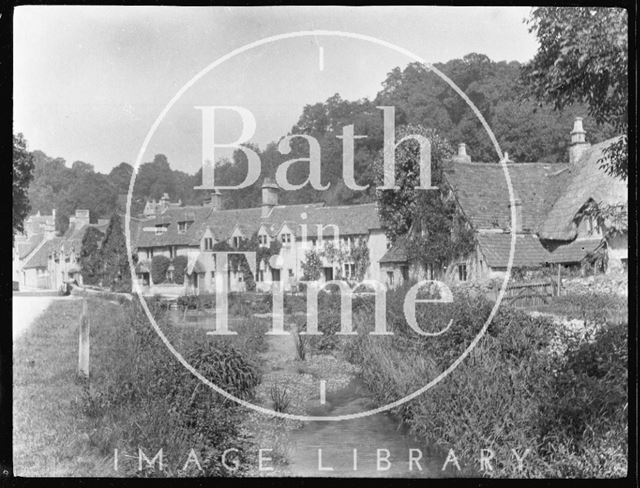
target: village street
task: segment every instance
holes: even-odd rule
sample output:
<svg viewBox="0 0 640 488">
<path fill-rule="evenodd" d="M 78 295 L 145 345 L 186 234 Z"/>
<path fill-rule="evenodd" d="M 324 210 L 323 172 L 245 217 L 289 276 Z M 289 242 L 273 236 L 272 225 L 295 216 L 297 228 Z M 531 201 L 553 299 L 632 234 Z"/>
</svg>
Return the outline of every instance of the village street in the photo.
<svg viewBox="0 0 640 488">
<path fill-rule="evenodd" d="M 12 321 L 13 327 L 13 342 L 23 335 L 26 330 L 31 326 L 37 317 L 43 313 L 48 308 L 52 301 L 57 300 L 74 300 L 78 297 L 69 296 L 67 297 L 54 295 L 55 292 L 51 292 L 51 295 L 13 295 L 12 305 L 13 311 L 13 317 Z"/>
</svg>

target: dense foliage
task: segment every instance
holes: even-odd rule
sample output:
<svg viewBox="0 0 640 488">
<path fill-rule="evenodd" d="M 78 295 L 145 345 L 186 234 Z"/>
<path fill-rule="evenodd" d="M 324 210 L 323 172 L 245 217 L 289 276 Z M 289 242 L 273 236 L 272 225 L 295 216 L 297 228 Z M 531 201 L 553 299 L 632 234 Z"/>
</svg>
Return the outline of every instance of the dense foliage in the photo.
<svg viewBox="0 0 640 488">
<path fill-rule="evenodd" d="M 187 256 L 179 255 L 174 258 L 172 262 L 174 269 L 173 277 L 176 284 L 183 284 L 184 282 L 186 269 L 188 262 Z"/>
<path fill-rule="evenodd" d="M 154 284 L 160 284 L 165 282 L 167 278 L 167 272 L 170 265 L 171 261 L 168 257 L 161 255 L 157 255 L 152 258 L 151 265 L 151 277 Z"/>
<path fill-rule="evenodd" d="M 135 476 L 238 476 L 246 466 L 250 444 L 241 434 L 239 428 L 244 412 L 236 405 L 204 385 L 181 365 L 166 348 L 149 324 L 141 305 L 136 301 L 123 307 L 124 319 L 102 340 L 109 345 L 110 354 L 107 363 L 96 368 L 96 372 L 105 376 L 93 384 L 85 399 L 84 413 L 95 419 L 94 442 L 110 456 L 117 447 L 121 453 L 136 453 L 141 447 L 150 458 L 162 447 L 165 459 L 164 471 L 146 469 L 139 473 L 137 459 L 120 458 L 120 470 Z M 188 361 L 213 383 L 242 398 L 251 398 L 260 379 L 256 362 L 257 352 L 264 346 L 264 329 L 249 321 L 235 340 L 202 340 L 201 336 L 187 331 L 179 332 L 167 323 L 163 310 L 152 299 L 148 305 L 157 322 Z M 228 448 L 238 448 L 238 456 L 230 456 L 240 461 L 240 471 L 230 473 L 221 463 L 221 453 Z M 187 455 L 193 448 L 202 469 L 197 469 L 196 463 L 185 463 Z M 96 311 L 105 314 L 104 305 L 100 305 Z"/>
<path fill-rule="evenodd" d="M 533 10 L 529 19 L 530 29 L 537 36 L 540 46 L 534 58 L 523 70 L 524 80 L 533 89 L 535 97 L 553 104 L 558 110 L 575 103 L 585 103 L 595 121 L 600 124 L 608 123 L 614 126 L 617 133 L 625 136 L 613 147 L 608 150 L 607 159 L 601 163 L 612 174 L 626 178 L 628 171 L 627 137 L 628 109 L 628 44 L 627 11 L 621 8 L 595 7 L 564 8 L 560 7 L 541 7 Z"/>
<path fill-rule="evenodd" d="M 127 253 L 126 241 L 120 217 L 118 214 L 113 214 L 108 225 L 102 245 L 101 250 L 101 258 L 103 265 L 103 286 L 108 287 L 114 291 L 131 291 L 131 275 Z"/>
<path fill-rule="evenodd" d="M 33 156 L 27 149 L 27 144 L 22 134 L 13 135 L 13 157 L 12 174 L 13 184 L 12 195 L 13 203 L 12 218 L 13 234 L 23 231 L 23 221 L 29 214 L 31 207 L 29 203 L 28 192 L 29 185 L 33 177 L 33 171 L 34 165 L 33 160 Z"/>
<path fill-rule="evenodd" d="M 101 249 L 101 245 L 105 235 L 101 231 L 94 227 L 89 227 L 85 233 L 82 240 L 79 261 L 84 284 L 89 285 L 98 285 L 102 281 L 104 264 Z"/>
<path fill-rule="evenodd" d="M 627 468 L 627 323 L 612 323 L 602 314 L 589 312 L 592 333 L 584 337 L 570 334 L 546 317 L 534 317 L 524 312 L 502 307 L 491 322 L 486 334 L 463 362 L 438 385 L 416 399 L 401 406 L 396 411 L 418 437 L 454 451 L 467 474 L 506 477 L 594 477 L 625 476 Z M 481 297 L 454 290 L 454 304 L 422 304 L 417 311 L 418 322 L 424 329 L 435 330 L 453 318 L 452 328 L 441 336 L 424 338 L 410 331 L 402 316 L 402 304 L 406 289 L 389 292 L 387 305 L 394 337 L 376 337 L 362 334 L 342 343 L 349 359 L 361 366 L 364 381 L 382 404 L 401 398 L 437 376 L 469 345 L 489 314 L 492 304 Z M 354 317 L 357 330 L 371 330 L 371 306 L 361 301 Z M 496 453 L 492 472 L 478 473 L 478 451 L 489 447 Z M 510 451 L 514 448 L 521 454 L 530 449 L 521 472 Z M 604 298 L 597 302 L 600 307 L 615 308 L 619 302 Z"/>
</svg>

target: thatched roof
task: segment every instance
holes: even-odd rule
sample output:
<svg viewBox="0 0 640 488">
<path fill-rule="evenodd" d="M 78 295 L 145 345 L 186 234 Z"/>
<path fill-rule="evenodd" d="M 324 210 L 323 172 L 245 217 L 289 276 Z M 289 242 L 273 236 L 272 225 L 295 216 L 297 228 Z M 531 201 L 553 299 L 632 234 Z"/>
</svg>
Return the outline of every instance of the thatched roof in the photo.
<svg viewBox="0 0 640 488">
<path fill-rule="evenodd" d="M 587 150 L 571 170 L 571 177 L 567 186 L 549 212 L 539 232 L 540 238 L 551 240 L 571 240 L 576 237 L 578 224 L 576 216 L 581 209 L 591 200 L 598 204 L 626 204 L 628 199 L 627 192 L 627 181 L 607 175 L 599 166 L 599 160 L 603 158 L 603 150 L 619 138 L 614 138 L 595 145 Z"/>
</svg>

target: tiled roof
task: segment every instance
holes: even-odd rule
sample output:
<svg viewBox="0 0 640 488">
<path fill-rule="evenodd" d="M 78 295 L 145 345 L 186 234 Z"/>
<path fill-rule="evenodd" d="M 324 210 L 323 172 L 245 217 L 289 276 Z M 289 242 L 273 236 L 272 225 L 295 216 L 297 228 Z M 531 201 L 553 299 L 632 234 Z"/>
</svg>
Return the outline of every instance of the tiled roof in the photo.
<svg viewBox="0 0 640 488">
<path fill-rule="evenodd" d="M 563 244 L 551 250 L 550 261 L 552 263 L 576 263 L 581 261 L 584 257 L 598 249 L 603 243 L 603 239 L 578 239 L 568 244 Z"/>
<path fill-rule="evenodd" d="M 314 207 L 308 213 L 307 219 L 296 218 L 296 224 L 307 223 L 308 236 L 317 236 L 318 224 L 323 225 L 332 224 L 336 226 L 340 235 L 366 235 L 372 230 L 381 229 L 382 227 L 377 211 L 377 207 L 375 203 L 370 203 L 366 204 L 341 206 Z M 322 230 L 328 235 L 332 235 L 332 227 Z M 301 228 L 298 224 L 296 235 L 300 234 Z"/>
<path fill-rule="evenodd" d="M 138 236 L 136 243 L 137 247 L 147 247 L 177 245 L 197 245 L 202 234 L 206 227 L 203 225 L 207 216 L 213 211 L 211 207 L 203 207 L 189 206 L 191 207 L 169 208 L 157 217 L 139 222 Z M 179 232 L 178 223 L 185 221 L 194 221 L 185 232 Z M 145 230 L 162 225 L 168 225 L 167 230 L 157 236 L 155 231 Z"/>
<path fill-rule="evenodd" d="M 262 218 L 262 208 L 254 208 L 215 210 L 209 207 L 184 207 L 168 210 L 156 218 L 145 221 L 140 224 L 143 229 L 168 224 L 167 230 L 157 235 L 154 230 L 140 231 L 136 247 L 153 247 L 175 245 L 197 246 L 206 229 L 210 228 L 217 241 L 229 239 L 237 226 L 249 239 L 264 224 L 271 236 L 278 232 L 284 223 L 288 224 L 292 232 L 297 236 L 301 235 L 301 224 L 307 224 L 308 236 L 315 236 L 317 232 L 317 225 L 335 224 L 342 235 L 357 235 L 368 234 L 370 230 L 381 228 L 375 204 L 326 207 L 321 203 L 314 204 L 278 205 L 273 208 L 267 217 Z M 183 233 L 178 232 L 178 221 L 194 220 L 193 224 Z M 327 235 L 331 235 L 331 227 L 324 230 Z"/>
<path fill-rule="evenodd" d="M 502 165 L 494 163 L 458 163 L 451 163 L 444 177 L 452 189 L 463 212 L 475 229 L 509 229 L 511 224 L 510 199 L 506 179 Z M 547 214 L 566 186 L 569 177 L 568 164 L 524 163 L 509 163 L 507 167 L 514 191 L 516 197 L 522 201 L 522 211 L 523 229 L 535 232 L 540 228 Z"/>
<path fill-rule="evenodd" d="M 507 268 L 509 259 L 511 242 L 511 233 L 477 233 L 477 240 L 481 251 L 488 265 L 493 268 Z M 543 247 L 539 240 L 535 235 L 527 234 L 518 234 L 516 237 L 516 243 L 512 267 L 523 267 L 538 266 L 549 262 L 550 254 L 548 250 Z"/>
<path fill-rule="evenodd" d="M 563 242 L 557 243 L 553 246 L 549 246 L 548 242 L 542 243 L 537 236 L 530 234 L 517 234 L 516 243 L 512 266 L 516 268 L 521 267 L 534 267 L 549 263 L 578 263 L 601 245 L 603 239 L 580 239 L 569 243 Z M 477 238 L 481 251 L 488 265 L 493 268 L 507 268 L 510 253 L 511 233 L 478 233 Z"/>
<path fill-rule="evenodd" d="M 383 256 L 379 261 L 381 264 L 386 263 L 404 263 L 408 261 L 408 256 L 406 248 L 406 237 L 400 237 L 395 243 Z"/>
<path fill-rule="evenodd" d="M 48 264 L 48 260 L 49 256 L 52 252 L 58 248 L 62 241 L 62 237 L 55 237 L 44 242 L 40 248 L 28 260 L 23 267 L 24 269 L 37 268 L 46 268 Z"/>
<path fill-rule="evenodd" d="M 39 234 L 30 235 L 29 238 L 22 240 L 16 240 L 15 244 L 17 249 L 19 258 L 22 259 L 26 258 L 42 241 L 45 237 L 43 233 L 37 233 Z"/>
<path fill-rule="evenodd" d="M 540 237 L 544 239 L 563 240 L 573 240 L 577 234 L 577 224 L 574 219 L 579 210 L 590 200 L 600 203 L 613 204 L 627 203 L 628 198 L 626 181 L 608 175 L 600 168 L 598 162 L 603 156 L 603 150 L 618 138 L 614 138 L 595 145 L 586 151 L 572 170 L 571 179 L 565 189 L 549 211 L 539 232 Z"/>
</svg>

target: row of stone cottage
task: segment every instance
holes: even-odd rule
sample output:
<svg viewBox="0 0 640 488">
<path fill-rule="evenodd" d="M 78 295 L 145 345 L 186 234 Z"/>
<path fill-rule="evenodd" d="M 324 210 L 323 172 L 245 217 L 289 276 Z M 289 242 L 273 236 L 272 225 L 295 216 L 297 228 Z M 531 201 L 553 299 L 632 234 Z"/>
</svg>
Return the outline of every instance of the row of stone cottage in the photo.
<svg viewBox="0 0 640 488">
<path fill-rule="evenodd" d="M 350 257 L 355 246 L 367 244 L 369 263 L 363 278 L 378 280 L 394 288 L 410 278 L 436 278 L 451 282 L 473 280 L 480 281 L 504 276 L 508 263 L 511 240 L 511 206 L 508 188 L 501 163 L 471 163 L 464 144 L 460 144 L 457 155 L 446 165 L 444 198 L 453 199 L 461 221 L 474 231 L 476 246 L 471 254 L 448 264 L 445 268 L 427 272 L 409 257 L 402 237 L 391 247 L 383 229 L 374 203 L 348 206 L 326 206 L 322 203 L 282 205 L 278 202 L 279 188 L 268 179 L 263 182 L 261 207 L 241 209 L 222 209 L 222 196 L 215 192 L 204 206 L 178 206 L 163 198 L 140 220 L 132 220 L 131 233 L 138 260 L 136 273 L 141 283 L 149 285 L 151 261 L 157 254 L 172 258 L 183 254 L 188 257 L 185 284 L 186 293 L 210 293 L 214 290 L 215 274 L 214 244 L 224 241 L 236 249 L 242 240 L 257 235 L 260 246 L 268 247 L 274 239 L 281 242 L 279 257 L 259 264 L 255 274 L 257 289 L 267 289 L 270 282 L 281 282 L 286 290 L 294 289 L 303 276 L 302 265 L 309 250 L 315 249 L 321 257 L 321 280 L 355 279 L 356 262 Z M 614 234 L 584 214 L 584 209 L 592 203 L 627 206 L 627 182 L 608 176 L 598 166 L 604 150 L 615 138 L 592 146 L 586 140 L 581 118 L 576 118 L 572 132 L 568 163 L 506 162 L 514 193 L 517 236 L 513 268 L 534 268 L 551 265 L 577 266 L 589 255 L 599 251 L 608 257 L 609 269 L 625 268 L 628 252 L 627 231 Z M 55 262 L 55 254 L 61 245 L 73 254 L 79 252 L 78 235 L 91 224 L 85 221 L 50 247 L 36 252 L 37 260 L 27 255 L 22 267 L 23 272 L 47 264 L 46 273 L 55 275 L 48 284 L 55 285 L 61 279 L 77 279 L 78 270 L 70 256 L 67 268 Z M 335 242 L 342 250 L 340 262 L 330 262 L 321 254 L 328 242 Z M 228 283 L 231 290 L 243 290 L 246 286 L 242 272 L 231 269 Z M 415 225 L 409 232 L 420 232 L 419 225 Z"/>
</svg>

